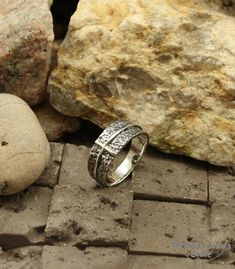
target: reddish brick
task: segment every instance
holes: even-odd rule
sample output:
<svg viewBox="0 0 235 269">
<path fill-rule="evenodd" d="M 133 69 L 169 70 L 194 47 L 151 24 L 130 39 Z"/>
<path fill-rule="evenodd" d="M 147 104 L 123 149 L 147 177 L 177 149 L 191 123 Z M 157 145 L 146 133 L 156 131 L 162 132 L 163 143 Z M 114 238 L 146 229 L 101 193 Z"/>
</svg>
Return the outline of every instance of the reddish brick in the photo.
<svg viewBox="0 0 235 269">
<path fill-rule="evenodd" d="M 143 198 L 148 198 L 160 200 L 174 200 L 172 201 L 184 200 L 194 202 L 207 202 L 207 166 L 204 162 L 200 162 L 192 159 L 180 156 L 175 156 L 162 153 L 154 149 L 149 148 L 145 154 L 140 164 L 133 173 L 133 179 L 132 188 L 134 191 L 136 197 Z"/>
<path fill-rule="evenodd" d="M 64 144 L 56 143 L 50 143 L 51 153 L 51 158 L 50 162 L 48 166 L 40 177 L 39 180 L 36 181 L 35 185 L 51 187 L 53 187 L 57 184 L 59 175 L 60 167 L 62 159 L 63 150 L 64 148 Z"/>
<path fill-rule="evenodd" d="M 43 232 L 47 222 L 48 209 L 51 199 L 52 194 L 52 190 L 48 188 L 44 187 L 37 187 L 33 186 L 22 192 L 16 195 L 7 197 L 1 197 L 0 200 L 0 246 L 6 249 L 30 244 L 39 243 L 44 241 L 44 236 Z"/>
</svg>

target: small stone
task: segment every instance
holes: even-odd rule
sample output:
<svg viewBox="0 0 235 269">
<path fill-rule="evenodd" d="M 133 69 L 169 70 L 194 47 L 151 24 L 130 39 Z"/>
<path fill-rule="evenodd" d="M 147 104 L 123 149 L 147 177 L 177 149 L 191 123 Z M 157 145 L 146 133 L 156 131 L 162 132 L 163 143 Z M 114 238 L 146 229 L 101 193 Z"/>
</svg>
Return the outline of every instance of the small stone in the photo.
<svg viewBox="0 0 235 269">
<path fill-rule="evenodd" d="M 49 162 L 50 154 L 50 147 L 45 134 L 40 125 L 35 115 L 26 103 L 21 99 L 13 95 L 7 94 L 0 94 L 0 172 L 0 195 L 7 195 L 16 193 L 24 189 L 37 180 L 42 173 Z"/>
<path fill-rule="evenodd" d="M 33 1 L 17 0 L 13 1 L 5 0 L 1 0 L 0 3 L 0 85 L 0 92 L 14 94 L 24 99 L 28 104 L 33 105 L 40 103 L 46 96 L 46 83 L 50 62 L 52 44 L 54 36 L 53 31 L 53 24 L 50 9 L 51 0 L 37 0 Z"/>
<path fill-rule="evenodd" d="M 77 132 L 80 127 L 80 120 L 77 118 L 66 116 L 62 114 L 56 110 L 47 102 L 46 102 L 42 104 L 41 104 L 33 109 L 43 129 L 44 130 L 49 141 L 52 142 L 56 141 L 60 139 L 65 135 L 67 134 Z"/>
</svg>

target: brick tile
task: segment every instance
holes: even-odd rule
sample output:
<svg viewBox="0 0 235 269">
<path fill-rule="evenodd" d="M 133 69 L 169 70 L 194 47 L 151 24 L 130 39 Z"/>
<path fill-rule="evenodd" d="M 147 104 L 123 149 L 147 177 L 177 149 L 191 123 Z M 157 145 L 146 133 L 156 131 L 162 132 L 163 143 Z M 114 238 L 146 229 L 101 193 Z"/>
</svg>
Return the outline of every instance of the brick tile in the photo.
<svg viewBox="0 0 235 269">
<path fill-rule="evenodd" d="M 114 188 L 98 188 L 96 186 L 89 190 L 85 189 L 78 185 L 64 185 L 55 187 L 46 229 L 47 236 L 50 243 L 54 241 L 64 243 L 73 244 L 108 245 L 125 247 L 127 245 L 129 234 L 129 226 L 131 211 L 132 194 L 130 191 L 130 181 L 127 180 Z"/>
<path fill-rule="evenodd" d="M 43 250 L 42 261 L 43 265 L 43 269 L 65 269 L 63 268 L 70 269 L 119 269 L 123 268 L 124 269 L 123 265 L 126 261 L 127 257 L 126 251 L 119 248 L 108 248 L 98 247 L 100 248 L 89 247 L 82 251 L 75 247 L 71 246 L 65 246 L 67 247 L 59 246 L 45 246 Z"/>
<path fill-rule="evenodd" d="M 48 209 L 51 199 L 52 194 L 52 190 L 48 188 L 44 187 L 37 187 L 33 186 L 22 192 L 16 195 L 7 197 L 0 197 L 0 246 L 6 249 L 34 243 L 44 242 L 44 237 L 43 232 L 46 225 L 48 213 Z"/>
<path fill-rule="evenodd" d="M 207 260 L 197 259 L 196 260 L 188 258 L 173 257 L 165 256 L 143 255 L 129 255 L 128 258 L 128 264 L 127 269 L 141 269 L 145 268 L 158 269 L 172 269 L 170 268 L 179 269 L 232 269 L 235 267 L 232 265 L 224 265 L 223 263 L 219 264 L 209 264 Z"/>
<path fill-rule="evenodd" d="M 56 143 L 50 143 L 51 153 L 51 158 L 50 162 L 48 166 L 44 171 L 42 175 L 40 176 L 39 180 L 36 181 L 35 185 L 51 187 L 53 187 L 57 184 L 59 175 L 60 167 L 62 159 L 63 150 L 64 148 L 64 144 Z"/>
<path fill-rule="evenodd" d="M 192 247 L 188 246 L 192 241 L 195 246 L 195 242 L 202 243 L 204 247 L 207 242 L 208 244 L 209 222 L 209 213 L 207 207 L 202 205 L 197 205 L 174 203 L 151 201 L 146 201 L 134 200 L 133 213 L 130 242 L 129 246 L 131 251 L 138 252 L 161 253 L 183 255 L 187 255 Z M 180 246 L 181 243 L 186 244 L 186 249 Z"/>
<path fill-rule="evenodd" d="M 97 187 L 95 181 L 89 176 L 87 168 L 87 163 L 90 150 L 88 147 L 65 144 L 64 152 L 59 180 L 59 186 L 56 186 L 52 202 L 46 230 L 49 241 L 67 242 L 70 244 L 84 244 L 126 246 L 128 241 L 129 233 L 129 225 L 131 212 L 132 194 L 130 191 L 130 181 L 128 180 L 113 188 L 106 188 L 102 189 Z"/>
<path fill-rule="evenodd" d="M 208 170 L 209 188 L 209 196 L 210 202 L 228 203 L 232 203 L 235 204 L 235 191 L 234 193 L 235 187 L 235 175 L 229 174 L 229 172 L 228 168 L 215 166 L 210 165 Z"/>
<path fill-rule="evenodd" d="M 210 233 L 211 239 L 215 246 L 214 252 L 216 253 L 217 259 L 215 259 L 215 262 L 220 261 L 226 264 L 235 264 L 235 204 L 220 204 L 216 203 L 212 205 L 210 215 Z"/>
<path fill-rule="evenodd" d="M 217 204 L 217 203 L 212 205 L 212 208 L 210 216 L 210 226 L 214 241 L 221 242 L 226 242 L 230 243 L 233 250 L 234 252 L 235 250 L 235 205 L 231 204 Z"/>
<path fill-rule="evenodd" d="M 205 163 L 181 156 L 175 156 L 162 153 L 149 147 L 140 164 L 133 173 L 133 182 L 132 187 L 136 196 L 140 198 L 150 197 L 162 200 L 185 200 L 199 202 L 197 201 L 207 202 L 207 164 Z"/>
<path fill-rule="evenodd" d="M 82 188 L 89 189 L 93 188 L 96 184 L 94 180 L 90 177 L 88 172 L 87 165 L 90 150 L 91 149 L 84 146 L 78 146 L 70 144 L 66 144 L 64 150 L 63 160 L 62 162 L 60 175 L 59 180 L 59 184 L 62 185 L 66 185 L 73 184 L 80 185 Z"/>
<path fill-rule="evenodd" d="M 0 268 L 3 269 L 32 269 L 30 268 L 37 269 L 41 269 L 41 259 L 42 247 L 38 246 L 30 246 L 26 247 L 18 248 L 6 251 L 0 251 Z"/>
</svg>

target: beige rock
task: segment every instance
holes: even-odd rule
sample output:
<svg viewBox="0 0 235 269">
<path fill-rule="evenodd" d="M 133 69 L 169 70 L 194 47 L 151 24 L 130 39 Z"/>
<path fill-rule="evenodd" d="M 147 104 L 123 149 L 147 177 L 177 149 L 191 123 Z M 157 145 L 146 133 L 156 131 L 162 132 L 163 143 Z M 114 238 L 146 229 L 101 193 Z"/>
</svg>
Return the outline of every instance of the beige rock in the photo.
<svg viewBox="0 0 235 269">
<path fill-rule="evenodd" d="M 50 74 L 54 68 L 55 69 L 57 66 L 57 54 L 59 49 L 62 42 L 62 40 L 54 40 L 53 45 L 52 43 L 51 59 L 49 71 Z"/>
<path fill-rule="evenodd" d="M 75 13 L 71 19 L 68 33 L 60 49 L 57 69 L 52 73 L 49 83 L 49 88 L 51 95 L 51 103 L 64 114 L 86 118 L 104 127 L 119 118 L 126 118 L 143 126 L 150 135 L 150 143 L 163 151 L 168 152 L 188 155 L 197 159 L 209 161 L 213 164 L 235 166 L 235 160 L 235 17 L 226 15 L 214 1 L 152 0 L 134 0 L 130 1 L 120 0 L 81 0 Z"/>
<path fill-rule="evenodd" d="M 51 53 L 51 49 L 54 36 L 53 31 L 53 24 L 50 9 L 51 0 L 13 0 L 1 0 L 0 3 L 0 92 L 14 94 L 24 99 L 28 104 L 33 105 L 40 103 L 46 96 L 46 82 L 49 68 Z"/>
<path fill-rule="evenodd" d="M 16 193 L 22 190 L 37 180 L 45 168 L 49 160 L 50 154 L 50 147 L 45 135 L 36 117 L 32 111 L 24 101 L 14 95 L 6 94 L 0 94 L 0 174 L 0 195 L 7 195 Z"/>
<path fill-rule="evenodd" d="M 219 10 L 226 13 L 227 14 L 231 15 L 235 15 L 235 0 L 206 0 L 215 10 Z"/>
<path fill-rule="evenodd" d="M 51 6 L 53 4 L 53 0 L 48 0 L 48 5 Z"/>
<path fill-rule="evenodd" d="M 56 141 L 64 136 L 64 135 L 75 132 L 80 128 L 80 122 L 79 118 L 66 116 L 60 113 L 56 110 L 47 102 L 43 103 L 38 106 L 33 108 L 34 111 L 43 129 L 46 134 L 47 138 L 50 142 Z"/>
</svg>

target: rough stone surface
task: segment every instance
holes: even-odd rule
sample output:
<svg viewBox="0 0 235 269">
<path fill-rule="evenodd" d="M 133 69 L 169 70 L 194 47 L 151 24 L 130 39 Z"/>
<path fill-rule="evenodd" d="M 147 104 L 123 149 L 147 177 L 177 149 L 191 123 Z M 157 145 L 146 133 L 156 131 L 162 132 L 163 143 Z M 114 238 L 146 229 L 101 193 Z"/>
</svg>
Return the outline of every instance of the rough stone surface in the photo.
<svg viewBox="0 0 235 269">
<path fill-rule="evenodd" d="M 70 144 L 66 144 L 64 148 L 64 153 L 61 168 L 59 180 L 59 184 L 62 185 L 76 184 L 80 186 L 85 189 L 89 190 L 95 187 L 96 183 L 90 176 L 87 167 L 87 163 L 90 152 L 90 148 L 88 148 L 84 146 L 78 146 Z"/>
<path fill-rule="evenodd" d="M 53 108 L 49 103 L 46 102 L 38 106 L 33 109 L 43 129 L 44 130 L 49 141 L 53 142 L 58 140 L 64 136 L 64 135 L 75 132 L 79 129 L 80 125 L 80 120 L 77 118 L 67 116 L 63 115 Z"/>
<path fill-rule="evenodd" d="M 63 40 L 59 39 L 60 40 L 54 40 L 54 41 L 52 45 L 51 59 L 49 72 L 51 73 L 52 70 L 57 67 L 57 54 L 61 44 Z"/>
<path fill-rule="evenodd" d="M 235 175 L 230 174 L 228 168 L 219 167 L 213 166 L 209 166 L 208 174 L 209 184 L 209 198 L 210 202 L 215 203 L 215 202 L 222 203 L 226 203 L 235 204 L 235 191 L 234 193 L 235 187 Z"/>
<path fill-rule="evenodd" d="M 235 1 L 233 0 L 206 0 L 206 2 L 210 4 L 211 8 L 212 8 L 217 11 L 221 11 L 226 14 L 234 16 L 235 14 Z"/>
<path fill-rule="evenodd" d="M 47 239 L 50 243 L 56 242 L 61 244 L 66 243 L 70 245 L 106 245 L 126 247 L 129 236 L 129 230 L 131 207 L 130 181 L 127 181 L 115 188 L 109 188 L 103 189 L 96 187 L 96 186 L 89 190 L 83 188 L 78 185 L 71 185 L 55 186 L 54 193 L 51 205 L 46 229 Z"/>
<path fill-rule="evenodd" d="M 212 250 L 216 253 L 216 259 L 213 261 L 226 264 L 235 264 L 235 225 L 234 221 L 235 217 L 235 204 L 226 204 L 216 203 L 212 205 L 210 215 L 210 234 L 212 239 L 216 244 L 216 249 Z"/>
<path fill-rule="evenodd" d="M 193 249 L 187 246 L 186 248 L 180 246 L 180 244 L 190 244 L 190 242 L 196 242 L 206 245 L 208 243 L 209 223 L 209 212 L 205 206 L 197 205 L 171 203 L 151 201 L 145 201 L 135 200 L 134 202 L 130 242 L 130 246 L 129 244 L 130 251 L 139 252 L 157 253 L 161 254 L 165 253 L 177 255 L 188 255 L 193 254 Z M 202 251 L 203 253 L 208 253 L 208 248 L 203 251 L 201 247 L 195 251 Z"/>
<path fill-rule="evenodd" d="M 44 132 L 41 127 L 35 115 L 26 103 L 21 99 L 13 95 L 7 94 L 0 94 L 0 172 L 0 195 L 7 195 L 16 193 L 22 190 L 37 180 L 44 170 L 48 163 L 50 155 L 50 147 Z"/>
<path fill-rule="evenodd" d="M 42 269 L 41 264 L 41 259 L 42 247 L 38 246 L 30 246 L 28 247 L 23 247 L 1 252 L 0 255 L 0 268 L 3 269 Z"/>
<path fill-rule="evenodd" d="M 43 232 L 47 222 L 48 208 L 51 200 L 52 192 L 49 188 L 43 187 L 30 187 L 23 192 L 13 196 L 0 198 L 0 247 L 7 249 L 20 246 L 25 246 L 31 244 L 42 243 L 44 240 L 44 236 Z"/>
<path fill-rule="evenodd" d="M 51 157 L 50 162 L 48 166 L 40 177 L 35 183 L 37 185 L 50 187 L 54 187 L 57 184 L 59 176 L 60 168 L 61 165 L 63 152 L 64 148 L 64 144 L 56 143 L 50 143 L 51 153 Z"/>
<path fill-rule="evenodd" d="M 51 6 L 53 2 L 53 0 L 48 0 L 49 7 L 50 6 Z"/>
<path fill-rule="evenodd" d="M 235 204 L 231 205 L 232 204 L 214 204 L 212 207 L 212 211 L 210 215 L 210 228 L 213 233 L 214 239 L 222 241 L 222 239 L 226 240 L 226 242 L 230 243 L 233 251 L 235 250 L 235 221 L 234 223 L 235 217 Z"/>
<path fill-rule="evenodd" d="M 235 45 L 233 36 L 235 35 L 235 16 L 230 16 L 221 10 L 221 3 L 212 5 L 212 1 L 141 0 L 126 1 L 92 0 L 81 0 L 76 11 L 70 20 L 69 31 L 59 51 L 58 66 L 51 76 L 49 83 L 52 105 L 65 114 L 89 119 L 102 127 L 106 126 L 118 118 L 126 118 L 143 126 L 150 136 L 150 143 L 164 151 L 188 155 L 194 158 L 208 161 L 213 164 L 235 166 L 235 114 L 234 105 L 235 71 L 234 65 L 235 57 Z"/>
<path fill-rule="evenodd" d="M 138 167 L 134 170 L 132 184 L 132 188 L 137 198 L 147 198 L 167 200 L 184 200 L 192 202 L 201 202 L 206 203 L 208 198 L 207 191 L 207 164 L 202 162 L 196 161 L 189 158 L 167 155 L 151 148 L 149 148 L 144 155 Z"/>
<path fill-rule="evenodd" d="M 49 7 L 51 3 L 51 0 L 38 0 L 34 1 L 26 0 L 18 0 L 14 1 L 6 0 L 1 0 L 0 7 L 0 86 L 0 92 L 5 92 L 15 94 L 24 99 L 28 104 L 33 105 L 42 101 L 46 95 L 46 80 L 50 62 L 51 50 L 53 38 L 53 27 L 52 18 Z"/>
<path fill-rule="evenodd" d="M 69 269 L 117 269 L 126 268 L 122 266 L 126 262 L 127 256 L 126 251 L 119 248 L 105 248 L 101 247 L 97 248 L 90 247 L 83 251 L 78 249 L 75 247 L 66 246 L 68 247 L 50 246 L 44 246 L 43 251 L 42 259 L 43 269 L 55 269 L 53 268 L 62 269 L 66 268 Z"/>
</svg>

